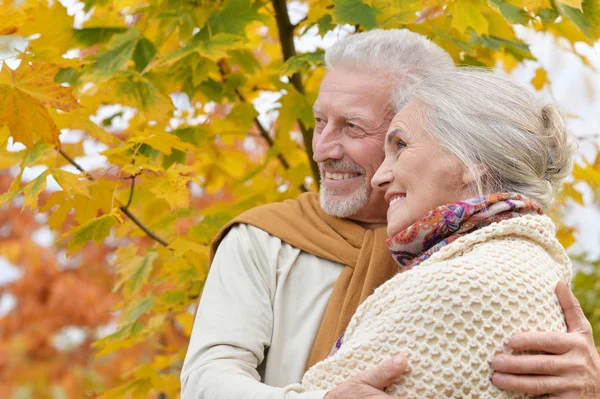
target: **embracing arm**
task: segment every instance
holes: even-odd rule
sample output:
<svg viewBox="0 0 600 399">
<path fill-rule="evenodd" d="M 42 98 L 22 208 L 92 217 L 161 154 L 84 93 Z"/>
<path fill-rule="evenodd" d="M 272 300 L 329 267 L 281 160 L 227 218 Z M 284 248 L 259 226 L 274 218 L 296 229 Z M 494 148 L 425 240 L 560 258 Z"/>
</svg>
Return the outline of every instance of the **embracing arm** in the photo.
<svg viewBox="0 0 600 399">
<path fill-rule="evenodd" d="M 247 233 L 248 226 L 237 226 L 232 229 L 220 244 L 204 287 L 181 376 L 182 399 L 220 399 L 243 398 L 268 399 L 321 399 L 326 392 L 315 392 L 297 393 L 293 386 L 284 388 L 274 387 L 261 383 L 257 368 L 263 362 L 265 350 L 270 345 L 273 326 L 272 298 L 274 294 L 275 270 L 269 270 L 274 259 L 266 255 L 266 249 L 261 246 L 261 242 L 252 242 L 252 236 Z"/>
<path fill-rule="evenodd" d="M 491 381 L 500 388 L 510 391 L 554 395 L 552 397 L 568 399 L 600 399 L 600 356 L 594 343 L 591 326 L 584 314 L 576 298 L 569 289 L 567 283 L 562 281 L 557 284 L 556 292 L 563 310 L 568 329 L 568 333 L 531 332 L 517 334 L 510 339 L 509 346 L 515 351 L 532 351 L 545 352 L 545 354 L 529 355 L 500 355 L 493 360 L 492 365 L 496 372 Z"/>
</svg>

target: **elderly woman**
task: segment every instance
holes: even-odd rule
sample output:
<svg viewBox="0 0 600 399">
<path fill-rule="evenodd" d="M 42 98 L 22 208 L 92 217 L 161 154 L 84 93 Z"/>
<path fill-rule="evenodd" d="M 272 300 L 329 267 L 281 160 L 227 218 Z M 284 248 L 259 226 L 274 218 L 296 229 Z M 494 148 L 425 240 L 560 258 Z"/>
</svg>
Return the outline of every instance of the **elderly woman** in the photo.
<svg viewBox="0 0 600 399">
<path fill-rule="evenodd" d="M 541 106 L 527 89 L 509 79 L 473 69 L 439 73 L 421 83 L 399 100 L 404 107 L 395 117 L 388 131 L 385 146 L 385 160 L 373 178 L 372 187 L 384 191 L 388 203 L 388 245 L 399 266 L 398 274 L 379 288 L 359 308 L 328 358 L 312 367 L 301 381 L 306 390 L 332 389 L 350 377 L 399 353 L 408 354 L 410 372 L 386 389 L 389 394 L 403 398 L 514 398 L 531 396 L 501 391 L 490 382 L 492 371 L 488 363 L 495 353 L 508 351 L 504 344 L 515 332 L 531 330 L 566 332 L 564 317 L 553 290 L 560 279 L 571 280 L 571 263 L 555 236 L 555 226 L 544 212 L 550 208 L 561 183 L 570 171 L 573 145 L 556 110 L 550 105 Z"/>
</svg>

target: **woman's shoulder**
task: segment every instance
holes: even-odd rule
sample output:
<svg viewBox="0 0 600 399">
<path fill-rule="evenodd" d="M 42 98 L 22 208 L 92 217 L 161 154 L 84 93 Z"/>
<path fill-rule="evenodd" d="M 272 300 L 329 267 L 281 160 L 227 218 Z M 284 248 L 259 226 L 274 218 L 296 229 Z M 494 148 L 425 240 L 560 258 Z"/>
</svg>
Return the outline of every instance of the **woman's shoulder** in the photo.
<svg viewBox="0 0 600 399">
<path fill-rule="evenodd" d="M 558 263 L 570 264 L 570 261 L 563 247 L 556 238 L 556 228 L 553 222 L 547 215 L 525 215 L 524 216 L 496 222 L 461 237 L 432 255 L 423 265 L 449 260 L 469 254 L 476 249 L 480 249 L 476 256 L 487 258 L 493 254 L 485 255 L 484 248 L 493 249 L 492 253 L 504 254 L 508 256 L 523 250 L 527 251 L 531 250 L 545 252 Z"/>
</svg>

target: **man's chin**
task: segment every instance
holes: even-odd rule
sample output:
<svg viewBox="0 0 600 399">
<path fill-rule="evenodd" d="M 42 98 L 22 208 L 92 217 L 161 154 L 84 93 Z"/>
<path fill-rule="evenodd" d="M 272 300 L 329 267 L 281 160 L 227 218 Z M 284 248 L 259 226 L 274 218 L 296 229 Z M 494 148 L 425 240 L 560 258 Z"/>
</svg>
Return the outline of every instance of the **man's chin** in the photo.
<svg viewBox="0 0 600 399">
<path fill-rule="evenodd" d="M 354 195 L 348 196 L 337 195 L 321 191 L 320 196 L 320 200 L 321 208 L 329 215 L 341 218 L 347 218 L 352 216 L 361 210 L 365 206 L 367 205 L 368 197 L 360 194 L 361 193 L 354 193 Z"/>
</svg>

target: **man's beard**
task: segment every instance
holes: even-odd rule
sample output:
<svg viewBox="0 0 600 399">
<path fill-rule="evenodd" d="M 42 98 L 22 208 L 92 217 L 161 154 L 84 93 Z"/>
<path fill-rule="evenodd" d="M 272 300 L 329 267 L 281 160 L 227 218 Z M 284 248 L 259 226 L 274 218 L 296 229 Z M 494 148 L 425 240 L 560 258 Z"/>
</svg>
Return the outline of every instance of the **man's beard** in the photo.
<svg viewBox="0 0 600 399">
<path fill-rule="evenodd" d="M 370 192 L 370 186 L 366 179 L 366 174 L 363 168 L 356 164 L 342 161 L 334 161 L 330 162 L 324 162 L 319 164 L 320 170 L 321 185 L 320 192 L 320 203 L 321 207 L 327 214 L 342 218 L 347 218 L 355 214 L 368 204 Z M 335 169 L 351 170 L 361 174 L 363 180 L 359 189 L 352 193 L 348 194 L 346 198 L 339 200 L 331 197 L 340 194 L 338 190 L 328 189 L 324 183 L 325 177 L 323 169 L 325 167 Z"/>
</svg>

